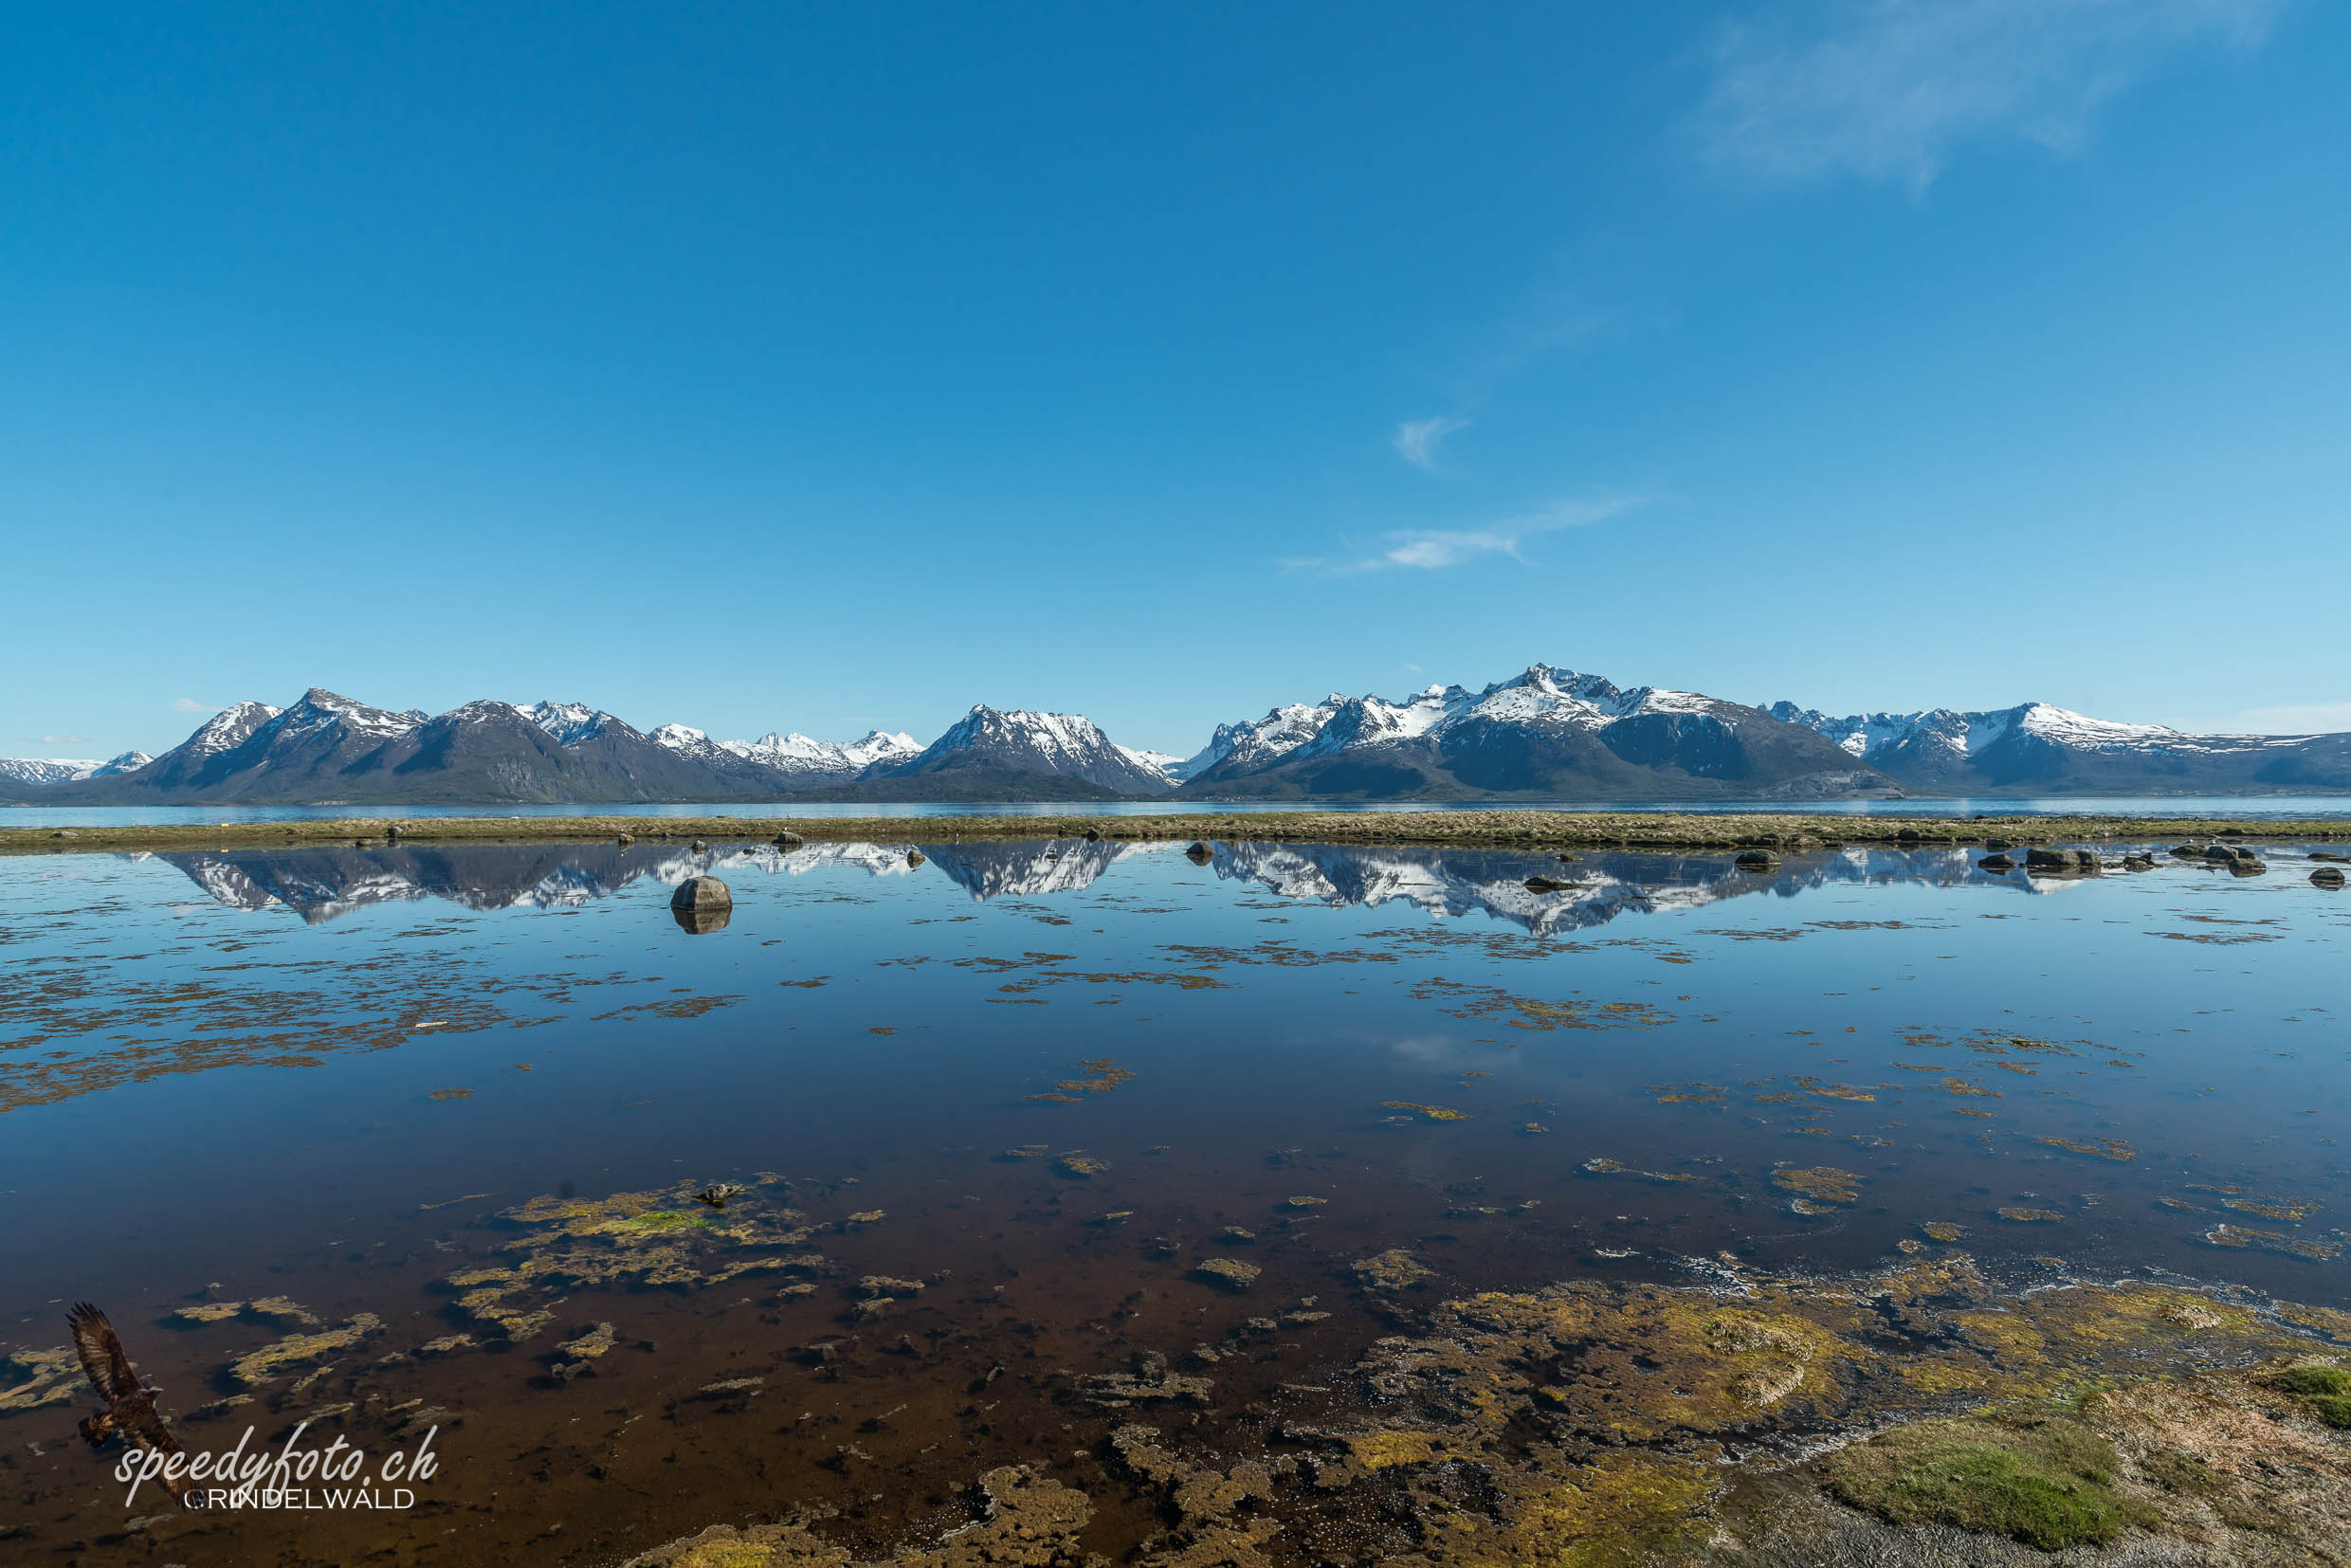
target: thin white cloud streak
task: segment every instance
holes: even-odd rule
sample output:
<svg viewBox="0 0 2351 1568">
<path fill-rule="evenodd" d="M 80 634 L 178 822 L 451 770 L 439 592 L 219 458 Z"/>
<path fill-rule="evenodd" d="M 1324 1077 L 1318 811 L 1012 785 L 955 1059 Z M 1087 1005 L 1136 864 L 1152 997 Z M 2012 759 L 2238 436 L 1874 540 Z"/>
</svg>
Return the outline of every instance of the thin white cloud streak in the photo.
<svg viewBox="0 0 2351 1568">
<path fill-rule="evenodd" d="M 1398 425 L 1393 438 L 1394 448 L 1407 462 L 1425 470 L 1433 470 L 1441 446 L 1448 437 L 1468 427 L 1472 421 L 1466 417 L 1442 415 L 1422 420 L 1402 422 Z"/>
<path fill-rule="evenodd" d="M 1376 543 L 1346 559 L 1316 558 L 1284 561 L 1290 570 L 1318 572 L 1329 575 L 1352 575 L 1400 569 L 1439 570 L 1499 554 L 1524 562 L 1521 548 L 1529 538 L 1592 524 L 1640 507 L 1645 501 L 1631 497 L 1565 501 L 1539 511 L 1471 529 L 1413 529 L 1390 531 L 1380 536 Z"/>
<path fill-rule="evenodd" d="M 34 738 L 34 743 L 46 746 L 86 745 L 89 741 L 89 738 L 79 736 L 59 736 L 46 735 Z"/>
<path fill-rule="evenodd" d="M 2064 153 L 2079 146 L 2099 108 L 2182 50 L 2212 47 L 2255 49 L 2288 0 L 1819 0 L 1783 9 L 1775 26 L 1736 25 L 1722 31 L 1713 56 L 1714 81 L 1694 125 L 1702 158 L 1731 174 L 1770 181 L 1798 181 L 1846 174 L 1924 189 L 1971 142 L 2021 138 Z"/>
<path fill-rule="evenodd" d="M 217 706 L 205 704 L 187 697 L 179 697 L 173 704 L 174 710 L 183 713 L 210 713 L 220 711 Z"/>
<path fill-rule="evenodd" d="M 2351 732 L 2351 701 L 2326 703 L 2295 704 L 2249 709 L 2238 714 L 2227 727 L 2227 732 L 2253 734 L 2293 734 Z"/>
</svg>

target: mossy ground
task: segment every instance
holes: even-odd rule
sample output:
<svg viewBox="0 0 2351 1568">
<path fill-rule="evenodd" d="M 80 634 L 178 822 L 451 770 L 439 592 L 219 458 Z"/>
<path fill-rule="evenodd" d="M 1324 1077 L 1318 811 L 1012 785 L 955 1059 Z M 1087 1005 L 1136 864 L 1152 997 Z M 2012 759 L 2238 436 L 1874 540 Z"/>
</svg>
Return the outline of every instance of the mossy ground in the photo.
<svg viewBox="0 0 2351 1568">
<path fill-rule="evenodd" d="M 1980 1534 L 2006 1536 L 2045 1551 L 2114 1541 L 2129 1526 L 2154 1523 L 2153 1511 L 2125 1498 L 2115 1488 L 2119 1461 L 2112 1443 L 2077 1422 L 2064 1417 L 2021 1417 L 2002 1421 L 1969 1419 L 1919 1422 L 1842 1450 L 1826 1467 L 1831 1490 L 1842 1501 L 1900 1524 L 1941 1523 Z"/>
</svg>

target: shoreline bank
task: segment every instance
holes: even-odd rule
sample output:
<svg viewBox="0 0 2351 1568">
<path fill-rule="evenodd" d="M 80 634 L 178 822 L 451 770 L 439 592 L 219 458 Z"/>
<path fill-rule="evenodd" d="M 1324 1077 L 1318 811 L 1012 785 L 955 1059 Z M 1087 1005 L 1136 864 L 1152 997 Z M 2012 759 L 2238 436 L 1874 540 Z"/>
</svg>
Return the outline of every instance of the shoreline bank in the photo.
<svg viewBox="0 0 2351 1568">
<path fill-rule="evenodd" d="M 1304 842 L 1506 849 L 1806 849 L 1844 845 L 1899 848 L 1982 845 L 1996 839 L 2016 846 L 2226 839 L 2236 841 L 2351 843 L 2351 820 L 2319 818 L 2286 821 L 2098 814 L 1985 817 L 1823 817 L 1791 813 L 1737 814 L 1452 811 L 1376 813 L 1311 811 L 1108 817 L 1087 815 L 893 817 L 569 816 L 328 818 L 245 823 L 0 827 L 0 854 L 301 846 L 391 839 L 418 843 L 573 841 L 616 838 L 773 842 L 786 834 L 810 842 L 920 842 L 1049 840 Z"/>
</svg>

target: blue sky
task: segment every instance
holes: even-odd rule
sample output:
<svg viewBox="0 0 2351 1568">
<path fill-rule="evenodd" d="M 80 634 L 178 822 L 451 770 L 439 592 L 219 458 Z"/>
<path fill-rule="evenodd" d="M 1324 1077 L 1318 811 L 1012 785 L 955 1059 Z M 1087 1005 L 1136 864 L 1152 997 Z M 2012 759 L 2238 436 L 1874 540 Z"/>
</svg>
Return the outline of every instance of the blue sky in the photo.
<svg viewBox="0 0 2351 1568">
<path fill-rule="evenodd" d="M 1497 680 L 1536 660 L 1752 702 L 1786 697 L 1838 710 L 2048 700 L 2111 717 L 2224 728 L 2351 728 L 2351 7 L 2286 0 L 1834 0 L 1763 6 L 1348 5 L 15 8 L 0 55 L 1 753 L 83 756 L 175 742 L 203 706 L 326 685 L 391 707 L 556 697 L 727 734 L 938 732 L 973 701 L 1088 713 L 1126 742 L 1188 753 L 1215 722 L 1320 694 Z"/>
</svg>

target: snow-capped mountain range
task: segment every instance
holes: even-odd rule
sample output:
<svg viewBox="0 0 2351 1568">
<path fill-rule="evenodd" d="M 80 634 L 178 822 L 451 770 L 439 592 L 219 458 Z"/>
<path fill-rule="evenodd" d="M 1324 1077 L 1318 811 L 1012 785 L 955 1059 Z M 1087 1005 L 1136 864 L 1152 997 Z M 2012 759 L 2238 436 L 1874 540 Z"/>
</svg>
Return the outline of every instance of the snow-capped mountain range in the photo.
<svg viewBox="0 0 2351 1568">
<path fill-rule="evenodd" d="M 1987 793 L 2105 792 L 2119 793 L 2332 792 L 2351 784 L 2351 735 L 2236 736 L 2194 734 L 2158 725 L 2117 722 L 2034 702 L 1998 710 L 1962 712 L 1945 708 L 1832 717 L 1780 701 L 1768 709 L 1773 718 L 1811 729 L 1836 743 L 1846 754 L 1917 791 L 1939 793 Z"/>
<path fill-rule="evenodd" d="M 609 712 L 577 702 L 476 701 L 443 714 L 380 709 L 315 686 L 284 709 L 248 701 L 213 714 L 181 744 L 153 758 L 132 752 L 106 762 L 0 759 L 0 800 L 121 805 L 209 801 L 275 804 L 737 802 L 767 800 L 1071 800 L 1157 797 L 1577 801 L 1818 798 L 1904 794 L 2351 793 L 2351 735 L 2215 737 L 2099 720 L 2039 702 L 1978 713 L 1941 709 L 1834 717 L 1782 702 L 1767 709 L 1655 685 L 1622 687 L 1600 676 L 1538 664 L 1485 687 L 1435 684 L 1400 699 L 1336 694 L 1217 726 L 1205 746 L 1187 758 L 1119 744 L 1089 720 L 1073 715 L 975 705 L 932 743 L 879 728 L 851 742 L 773 730 L 755 740 L 720 740 L 680 722 L 641 731 Z"/>
<path fill-rule="evenodd" d="M 109 759 L 22 758 L 0 758 L 0 778 L 36 787 L 65 783 L 136 771 L 154 760 L 148 754 L 131 750 Z"/>
</svg>

